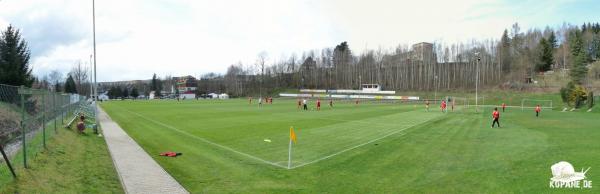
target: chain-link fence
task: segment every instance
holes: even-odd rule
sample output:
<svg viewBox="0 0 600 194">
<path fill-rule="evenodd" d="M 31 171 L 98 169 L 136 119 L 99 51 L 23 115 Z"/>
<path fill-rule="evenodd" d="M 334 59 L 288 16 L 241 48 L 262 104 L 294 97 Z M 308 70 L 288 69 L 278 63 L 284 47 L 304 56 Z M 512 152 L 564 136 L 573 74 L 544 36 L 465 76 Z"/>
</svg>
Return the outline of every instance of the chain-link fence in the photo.
<svg viewBox="0 0 600 194">
<path fill-rule="evenodd" d="M 2 155 L 0 158 L 0 186 L 10 181 L 17 176 L 28 167 L 28 162 L 32 161 L 35 156 L 46 148 L 47 140 L 56 134 L 61 133 L 59 129 L 70 125 L 81 111 L 89 118 L 95 118 L 93 109 L 90 102 L 86 101 L 84 97 L 77 95 L 72 95 L 22 87 L 5 85 L 0 84 L 0 146 L 8 160 L 7 162 Z"/>
</svg>

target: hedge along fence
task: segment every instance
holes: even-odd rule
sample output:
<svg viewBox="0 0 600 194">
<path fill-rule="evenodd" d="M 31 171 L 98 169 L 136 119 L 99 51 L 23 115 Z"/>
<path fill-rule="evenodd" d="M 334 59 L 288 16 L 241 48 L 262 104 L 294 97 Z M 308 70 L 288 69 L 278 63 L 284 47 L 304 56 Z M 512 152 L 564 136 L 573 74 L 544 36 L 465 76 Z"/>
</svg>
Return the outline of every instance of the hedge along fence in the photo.
<svg viewBox="0 0 600 194">
<path fill-rule="evenodd" d="M 0 186 L 10 181 L 18 175 L 20 171 L 26 169 L 29 161 L 46 148 L 46 141 L 54 135 L 60 132 L 58 129 L 66 124 L 66 121 L 73 117 L 77 114 L 80 107 L 86 104 L 84 98 L 78 95 L 72 95 L 41 90 L 0 84 L 0 146 L 8 159 L 6 161 L 3 156 L 0 156 Z"/>
</svg>

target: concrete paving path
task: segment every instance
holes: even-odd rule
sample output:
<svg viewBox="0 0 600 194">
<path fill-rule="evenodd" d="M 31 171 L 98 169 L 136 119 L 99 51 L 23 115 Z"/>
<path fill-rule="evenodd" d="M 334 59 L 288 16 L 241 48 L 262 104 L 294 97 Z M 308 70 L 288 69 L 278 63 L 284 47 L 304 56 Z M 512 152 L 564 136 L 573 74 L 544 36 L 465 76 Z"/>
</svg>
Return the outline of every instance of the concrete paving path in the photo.
<svg viewBox="0 0 600 194">
<path fill-rule="evenodd" d="M 114 164 L 119 175 L 122 184 L 126 193 L 134 193 L 132 194 L 142 193 L 146 194 L 153 193 L 167 193 L 171 194 L 182 193 L 189 193 L 155 161 L 131 138 L 127 135 L 121 127 L 113 121 L 110 118 L 100 107 L 99 110 L 98 118 Z"/>
</svg>

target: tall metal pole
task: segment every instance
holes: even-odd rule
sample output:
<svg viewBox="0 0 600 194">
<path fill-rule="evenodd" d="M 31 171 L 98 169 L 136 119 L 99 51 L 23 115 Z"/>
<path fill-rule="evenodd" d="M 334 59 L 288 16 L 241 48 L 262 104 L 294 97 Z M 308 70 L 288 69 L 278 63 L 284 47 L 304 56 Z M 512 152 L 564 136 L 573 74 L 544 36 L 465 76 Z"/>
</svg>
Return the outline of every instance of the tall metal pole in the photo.
<svg viewBox="0 0 600 194">
<path fill-rule="evenodd" d="M 478 90 L 479 74 L 479 62 L 480 58 L 479 57 L 479 53 L 475 53 L 477 57 L 476 66 L 476 112 L 478 112 Z"/>
<path fill-rule="evenodd" d="M 361 83 L 362 85 L 362 77 L 363 76 L 359 75 L 359 88 L 358 86 L 359 90 L 360 90 L 362 86 Z"/>
<path fill-rule="evenodd" d="M 93 78 L 94 78 L 93 75 L 94 70 L 93 67 L 93 58 L 92 60 L 93 55 L 90 55 L 90 61 L 89 59 L 90 67 L 90 98 L 93 98 L 93 94 L 94 92 L 93 87 L 94 87 L 93 83 L 94 85 Z"/>
<path fill-rule="evenodd" d="M 434 78 L 435 83 L 433 83 L 437 86 L 435 86 L 434 99 L 435 100 L 437 100 L 437 94 L 438 84 L 439 86 L 438 82 L 438 78 L 437 74 Z"/>
<path fill-rule="evenodd" d="M 20 124 L 22 131 L 21 138 L 22 136 L 22 144 L 23 160 L 24 168 L 27 168 L 27 160 L 26 141 L 26 137 L 27 133 L 26 128 L 26 123 L 25 117 L 26 119 L 25 108 L 25 100 L 24 93 L 25 89 L 23 85 L 20 86 L 20 91 L 24 92 L 22 93 L 20 93 L 21 101 L 21 120 Z"/>
<path fill-rule="evenodd" d="M 291 169 L 291 165 L 292 153 L 292 141 L 291 137 L 289 141 L 288 154 L 288 167 L 286 168 Z"/>
<path fill-rule="evenodd" d="M 96 61 L 97 56 L 96 51 L 96 45 L 95 26 L 95 0 L 92 0 L 93 10 L 93 49 L 94 69 L 94 95 L 93 99 L 94 105 L 94 113 L 96 121 L 97 122 L 98 121 L 97 112 L 97 100 L 98 94 L 97 87 L 97 80 Z"/>
</svg>

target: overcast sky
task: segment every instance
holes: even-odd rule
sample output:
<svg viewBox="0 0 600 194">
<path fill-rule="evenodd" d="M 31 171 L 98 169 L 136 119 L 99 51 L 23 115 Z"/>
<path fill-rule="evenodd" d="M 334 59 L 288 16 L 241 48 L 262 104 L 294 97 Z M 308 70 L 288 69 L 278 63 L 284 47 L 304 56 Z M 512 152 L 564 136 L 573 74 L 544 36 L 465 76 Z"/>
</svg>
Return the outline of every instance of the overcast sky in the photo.
<svg viewBox="0 0 600 194">
<path fill-rule="evenodd" d="M 96 24 L 98 81 L 110 81 L 140 79 L 149 79 L 154 72 L 161 76 L 199 75 L 209 72 L 225 73 L 227 66 L 239 62 L 253 65 L 259 53 L 266 51 L 270 61 L 279 60 L 294 53 L 300 56 L 303 51 L 333 47 L 343 41 L 347 41 L 354 53 L 360 53 L 366 49 L 384 48 L 389 49 L 401 44 L 436 41 L 450 43 L 475 39 L 499 38 L 503 30 L 517 21 L 523 30 L 535 27 L 542 28 L 546 26 L 556 27 L 566 22 L 579 25 L 585 22 L 598 22 L 600 14 L 600 3 L 590 0 L 542 0 L 538 1 L 518 0 L 503 1 L 499 0 L 457 0 L 447 1 L 415 0 L 411 1 L 389 0 L 367 0 L 361 1 L 339 0 L 105 0 L 96 0 Z M 88 66 L 92 52 L 92 0 L 0 0 L 0 27 L 3 31 L 9 23 L 20 29 L 28 42 L 32 53 L 32 65 L 34 74 L 41 76 L 52 70 L 68 71 L 72 66 L 80 61 Z"/>
</svg>

